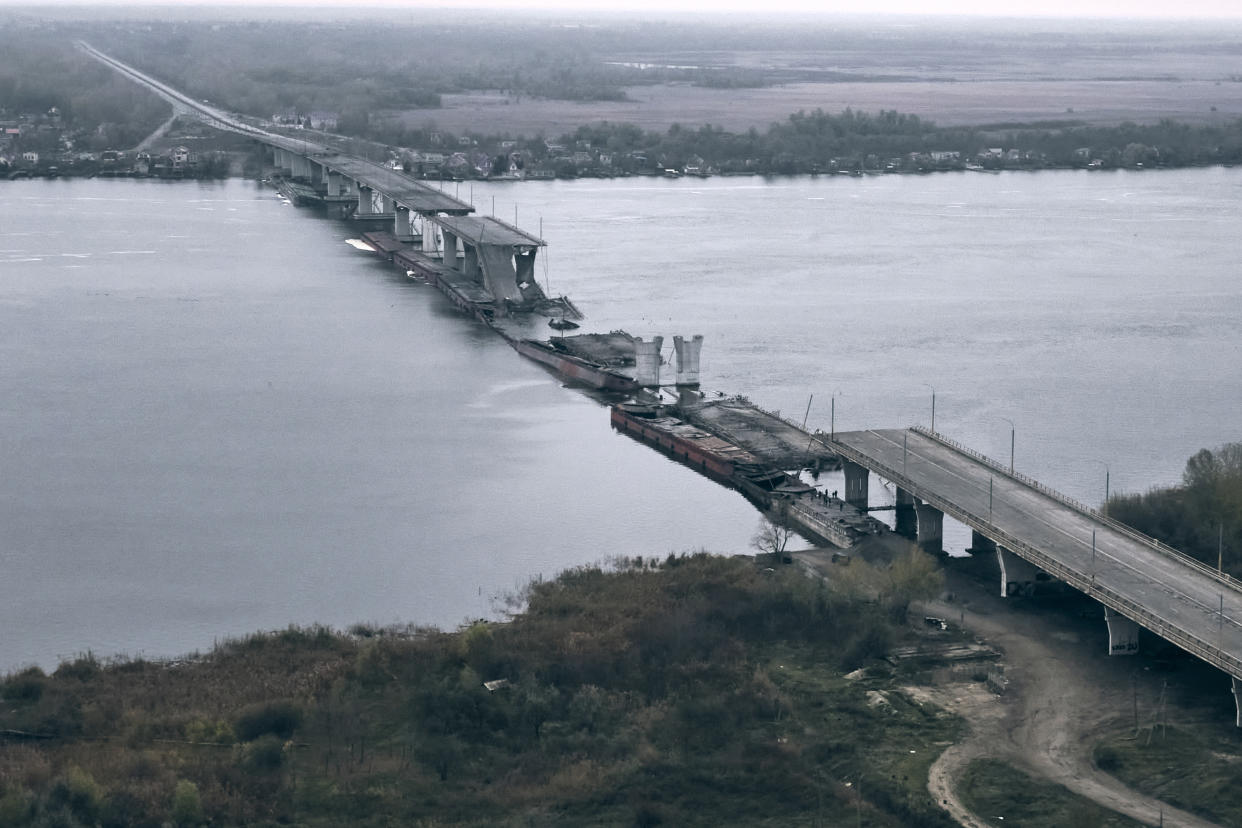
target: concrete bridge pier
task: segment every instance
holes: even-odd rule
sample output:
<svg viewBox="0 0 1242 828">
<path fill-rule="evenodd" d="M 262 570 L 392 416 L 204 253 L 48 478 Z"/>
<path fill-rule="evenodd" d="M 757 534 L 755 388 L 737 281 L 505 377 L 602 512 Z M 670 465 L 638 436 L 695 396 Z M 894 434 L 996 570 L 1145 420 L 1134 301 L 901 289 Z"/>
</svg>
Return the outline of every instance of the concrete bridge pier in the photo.
<svg viewBox="0 0 1242 828">
<path fill-rule="evenodd" d="M 914 506 L 917 520 L 916 543 L 926 551 L 938 554 L 943 552 L 943 511 L 915 499 Z"/>
<path fill-rule="evenodd" d="M 700 383 L 700 355 L 703 339 L 703 335 L 695 335 L 688 341 L 680 336 L 674 336 L 674 343 L 676 358 L 676 385 L 680 387 L 685 386 L 698 387 Z"/>
<path fill-rule="evenodd" d="M 411 220 L 411 212 L 409 208 L 399 204 L 394 204 L 394 235 L 399 241 L 407 242 L 413 241 L 415 235 L 413 231 Z"/>
<path fill-rule="evenodd" d="M 662 349 L 663 336 L 655 336 L 648 342 L 644 342 L 640 336 L 634 339 L 636 368 L 635 373 L 635 380 L 641 387 L 658 387 L 660 382 L 661 349 Z"/>
<path fill-rule="evenodd" d="M 1109 635 L 1109 655 L 1135 655 L 1139 650 L 1139 625 L 1128 618 L 1106 607 L 1104 612 Z"/>
<path fill-rule="evenodd" d="M 1037 567 L 1014 553 L 1002 547 L 995 545 L 1001 580 L 1001 597 L 1009 597 L 1028 596 L 1033 595 L 1036 576 L 1039 571 Z"/>
<path fill-rule="evenodd" d="M 309 170 L 309 179 L 312 186 L 317 190 L 323 192 L 326 184 L 326 170 L 323 165 L 313 160 L 308 160 Z"/>
<path fill-rule="evenodd" d="M 356 215 L 370 215 L 374 213 L 373 189 L 358 182 L 358 197 Z"/>
<path fill-rule="evenodd" d="M 446 230 L 442 229 L 443 245 L 443 257 L 442 264 L 455 270 L 459 269 L 457 256 L 458 248 L 458 240 L 456 235 Z"/>
<path fill-rule="evenodd" d="M 274 150 L 274 166 L 281 171 L 282 175 L 292 176 L 293 170 L 292 154 L 282 148 L 276 147 Z"/>
<path fill-rule="evenodd" d="M 421 235 L 421 248 L 422 252 L 429 255 L 433 255 L 440 252 L 441 247 L 440 240 L 439 226 L 426 214 L 420 214 Z"/>
<path fill-rule="evenodd" d="M 997 550 L 997 544 L 991 539 L 975 530 L 972 529 L 971 543 L 971 547 L 968 551 L 973 555 L 994 554 Z"/>
<path fill-rule="evenodd" d="M 915 505 L 915 499 L 911 493 L 897 486 L 896 490 L 895 523 L 895 532 L 899 535 L 913 540 L 917 538 L 917 532 L 918 522 Z"/>
<path fill-rule="evenodd" d="M 846 460 L 843 465 L 845 484 L 845 502 L 857 508 L 866 509 L 868 505 L 869 470 L 865 467 Z"/>
<path fill-rule="evenodd" d="M 461 269 L 464 274 L 476 282 L 483 283 L 483 276 L 479 261 L 479 252 L 477 247 L 463 241 L 462 245 L 463 249 L 462 265 Z"/>
<path fill-rule="evenodd" d="M 343 176 L 338 172 L 331 170 L 326 170 L 326 195 L 330 197 L 337 197 L 345 194 L 342 187 L 343 181 Z"/>
<path fill-rule="evenodd" d="M 295 154 L 291 154 L 291 158 L 292 178 L 309 182 L 311 179 L 311 162 L 303 156 Z"/>
<path fill-rule="evenodd" d="M 1231 677 L 1231 689 L 1235 699 L 1235 704 L 1237 713 L 1236 726 L 1242 729 L 1242 682 L 1236 677 Z"/>
</svg>

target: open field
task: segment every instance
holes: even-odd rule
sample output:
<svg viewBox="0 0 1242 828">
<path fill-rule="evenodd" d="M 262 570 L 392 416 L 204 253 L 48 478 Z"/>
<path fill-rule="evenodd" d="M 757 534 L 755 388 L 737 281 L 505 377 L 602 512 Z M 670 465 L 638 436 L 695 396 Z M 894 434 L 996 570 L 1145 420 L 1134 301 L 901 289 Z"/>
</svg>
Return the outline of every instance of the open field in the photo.
<svg viewBox="0 0 1242 828">
<path fill-rule="evenodd" d="M 1091 124 L 1109 125 L 1125 121 L 1154 122 L 1166 117 L 1193 124 L 1218 123 L 1242 116 L 1242 83 L 1227 81 L 1128 80 L 1122 81 L 997 81 L 793 83 L 764 88 L 715 89 L 679 84 L 626 88 L 631 101 L 576 102 L 506 96 L 498 92 L 443 95 L 441 110 L 411 110 L 400 115 L 407 126 L 418 128 L 430 124 L 450 132 L 558 136 L 587 123 L 600 121 L 629 122 L 648 130 L 664 131 L 675 122 L 687 127 L 710 123 L 732 131 L 761 130 L 799 110 L 838 112 L 848 107 L 862 111 L 895 110 L 932 120 L 942 126 L 1071 119 Z"/>
</svg>

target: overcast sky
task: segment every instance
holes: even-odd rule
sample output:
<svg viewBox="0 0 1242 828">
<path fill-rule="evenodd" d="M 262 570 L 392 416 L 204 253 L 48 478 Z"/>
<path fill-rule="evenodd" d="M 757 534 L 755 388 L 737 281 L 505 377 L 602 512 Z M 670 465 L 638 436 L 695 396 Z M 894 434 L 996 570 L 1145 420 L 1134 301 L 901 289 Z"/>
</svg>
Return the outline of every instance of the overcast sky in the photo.
<svg viewBox="0 0 1242 828">
<path fill-rule="evenodd" d="M 1183 18 L 1225 18 L 1242 19 L 1242 0 L 1033 0 L 808 0 L 418 0 L 212 0 L 34 0 L 0 0 L 0 6 L 35 5 L 66 6 L 159 6 L 174 7 L 224 5 L 231 6 L 288 6 L 310 5 L 318 7 L 347 6 L 355 9 L 365 6 L 393 8 L 411 11 L 421 8 L 501 8 L 513 10 L 528 8 L 565 11 L 666 12 L 721 12 L 759 14 L 775 12 L 790 14 L 891 14 L 1050 17 Z"/>
</svg>

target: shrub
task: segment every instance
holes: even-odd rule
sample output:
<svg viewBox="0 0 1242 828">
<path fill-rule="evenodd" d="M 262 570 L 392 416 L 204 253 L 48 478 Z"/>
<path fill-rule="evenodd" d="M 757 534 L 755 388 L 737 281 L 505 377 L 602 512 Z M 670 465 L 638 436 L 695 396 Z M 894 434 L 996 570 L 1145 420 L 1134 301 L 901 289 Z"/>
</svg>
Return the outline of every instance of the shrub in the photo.
<svg viewBox="0 0 1242 828">
<path fill-rule="evenodd" d="M 268 733 L 288 740 L 303 721 L 303 710 L 298 704 L 285 700 L 248 706 L 240 713 L 234 727 L 234 731 L 239 739 L 248 742 Z"/>
<path fill-rule="evenodd" d="M 272 771 L 281 767 L 285 759 L 283 739 L 271 734 L 267 734 L 241 747 L 240 756 L 240 765 L 247 770 L 263 772 Z"/>
<path fill-rule="evenodd" d="M 62 662 L 53 674 L 55 678 L 64 680 L 75 679 L 81 681 L 88 681 L 98 675 L 102 669 L 98 660 L 92 653 L 88 652 L 71 661 Z"/>
<path fill-rule="evenodd" d="M 31 667 L 7 679 L 4 684 L 0 694 L 5 700 L 15 702 L 36 702 L 41 698 L 48 684 L 48 679 L 42 670 L 37 667 Z"/>
<path fill-rule="evenodd" d="M 198 788 L 194 783 L 187 780 L 179 780 L 176 785 L 172 801 L 171 818 L 174 823 L 179 826 L 191 826 L 201 824 L 204 818 Z"/>
<path fill-rule="evenodd" d="M 49 795 L 49 800 L 52 805 L 66 807 L 77 818 L 88 825 L 96 822 L 104 797 L 103 789 L 89 773 L 76 766 L 70 766 L 64 776 L 56 782 Z"/>
</svg>

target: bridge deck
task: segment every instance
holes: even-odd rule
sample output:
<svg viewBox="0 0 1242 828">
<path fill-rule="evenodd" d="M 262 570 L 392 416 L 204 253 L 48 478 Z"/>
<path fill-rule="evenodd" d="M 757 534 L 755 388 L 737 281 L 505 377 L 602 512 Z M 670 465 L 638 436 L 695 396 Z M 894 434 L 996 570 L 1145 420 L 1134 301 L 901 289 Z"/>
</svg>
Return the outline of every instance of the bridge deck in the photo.
<svg viewBox="0 0 1242 828">
<path fill-rule="evenodd" d="M 303 156 L 348 176 L 386 194 L 411 210 L 422 213 L 445 213 L 463 215 L 474 211 L 471 205 L 427 185 L 403 173 L 315 142 L 273 133 L 248 124 L 233 115 L 194 98 L 80 41 L 78 46 L 94 57 L 117 71 L 150 88 L 184 112 L 188 110 L 213 127 L 246 135 L 264 143 Z"/>
<path fill-rule="evenodd" d="M 1238 677 L 1242 677 L 1242 591 L 1236 582 L 1184 557 L 1059 496 L 1006 473 L 1004 468 L 915 430 L 873 430 L 835 434 L 832 443 L 845 456 L 1066 581 L 1147 628 Z M 1092 532 L 1096 549 L 1092 555 Z"/>
</svg>

